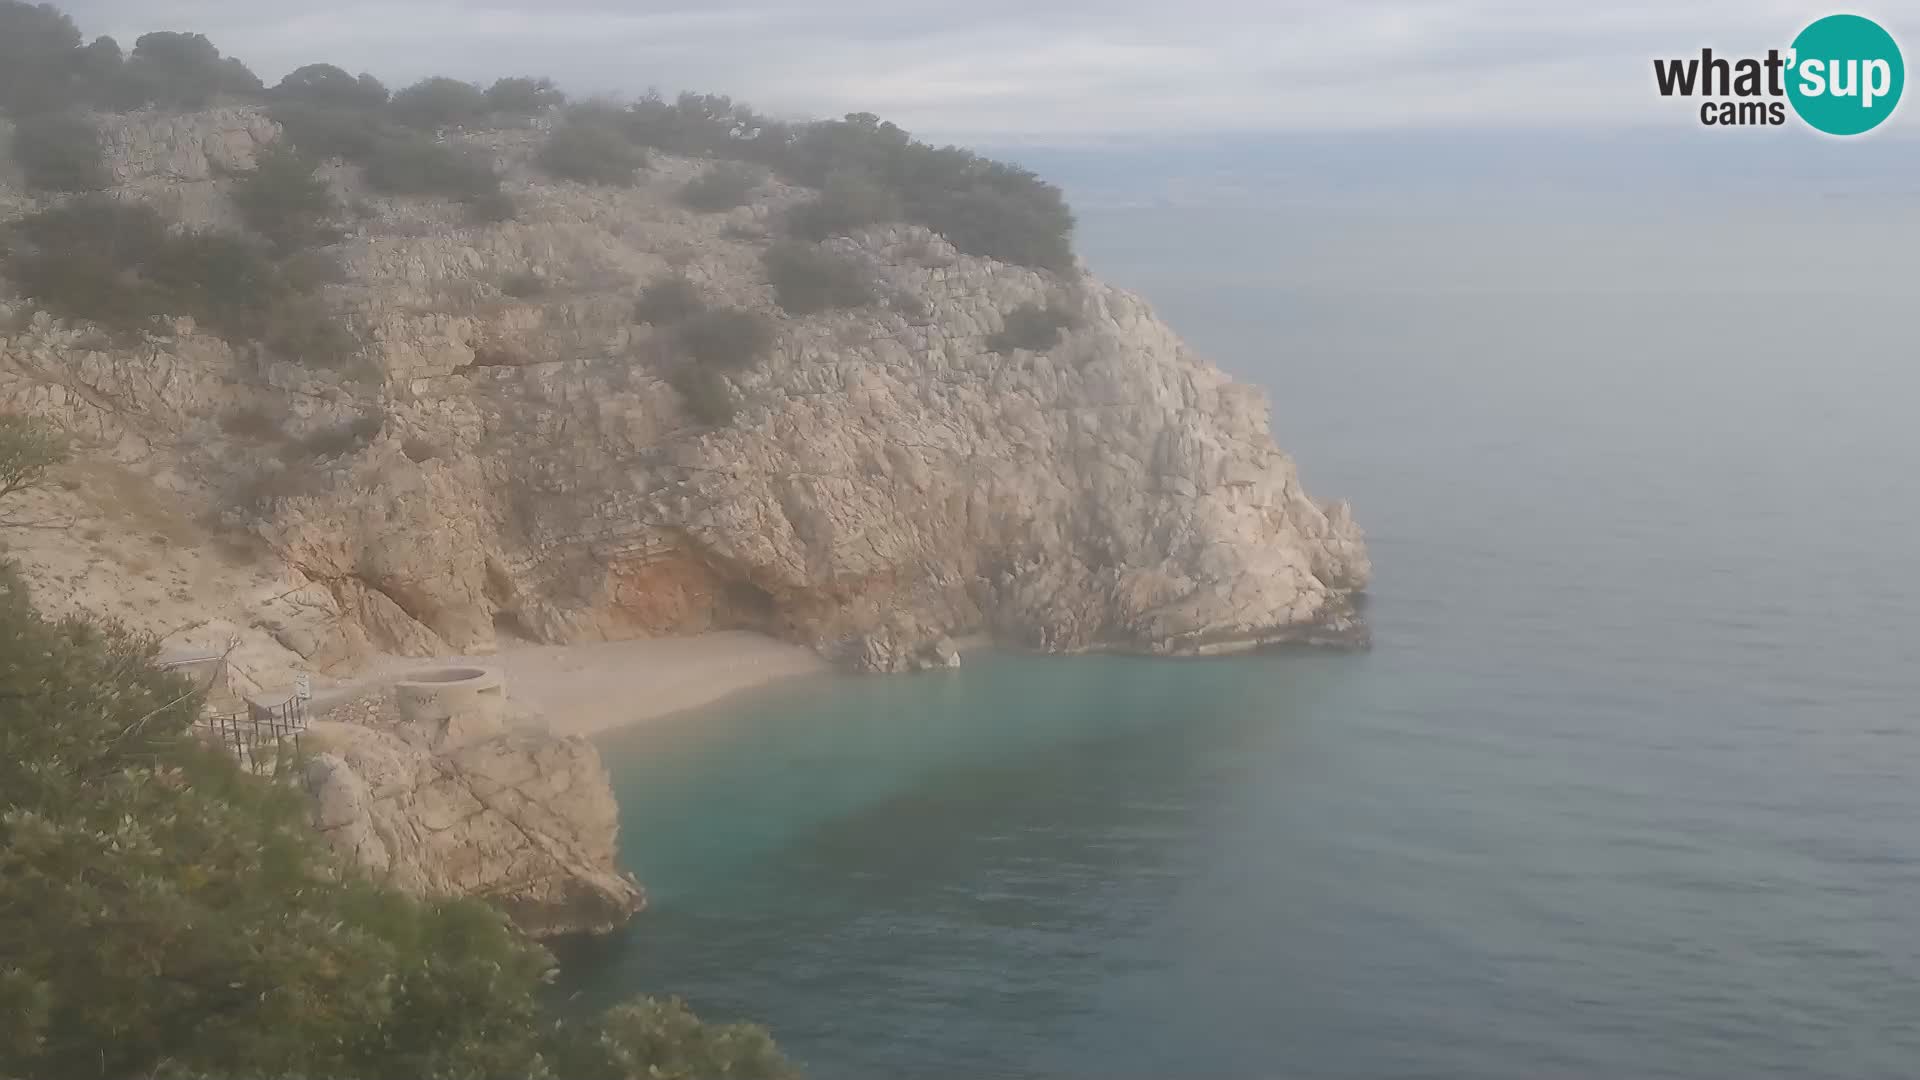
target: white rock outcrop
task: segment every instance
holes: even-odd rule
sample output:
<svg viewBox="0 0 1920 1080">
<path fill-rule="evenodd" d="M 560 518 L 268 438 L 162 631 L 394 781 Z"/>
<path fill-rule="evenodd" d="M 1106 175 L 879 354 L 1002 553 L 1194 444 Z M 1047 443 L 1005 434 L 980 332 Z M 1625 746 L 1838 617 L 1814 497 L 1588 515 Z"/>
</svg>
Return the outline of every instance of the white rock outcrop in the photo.
<svg viewBox="0 0 1920 1080">
<path fill-rule="evenodd" d="M 345 860 L 377 880 L 422 897 L 473 896 L 495 904 L 532 936 L 609 932 L 645 905 L 643 890 L 616 866 L 618 808 L 596 749 L 584 739 L 555 737 L 534 717 L 503 718 L 457 708 L 433 720 L 402 711 L 391 689 L 334 709 L 310 726 L 303 743 L 308 756 L 303 778 L 320 834 Z"/>
</svg>

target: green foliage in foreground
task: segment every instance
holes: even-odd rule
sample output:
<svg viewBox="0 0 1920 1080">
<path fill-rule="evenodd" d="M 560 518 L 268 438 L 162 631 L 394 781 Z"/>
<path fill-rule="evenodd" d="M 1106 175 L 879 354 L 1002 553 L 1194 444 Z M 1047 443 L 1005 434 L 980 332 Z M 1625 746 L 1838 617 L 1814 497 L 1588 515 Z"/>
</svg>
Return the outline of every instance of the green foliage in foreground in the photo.
<svg viewBox="0 0 1920 1080">
<path fill-rule="evenodd" d="M 703 1025 L 676 1002 L 638 1001 L 584 1022 L 544 1017 L 536 997 L 551 958 L 477 902 L 422 903 L 338 871 L 308 826 L 299 797 L 281 785 L 249 775 L 188 732 L 198 701 L 189 683 L 152 667 L 153 645 L 112 628 L 36 615 L 14 570 L 0 568 L 0 1076 L 14 1080 L 155 1077 L 469 1080 L 784 1078 L 795 1074 L 758 1027 Z"/>
</svg>

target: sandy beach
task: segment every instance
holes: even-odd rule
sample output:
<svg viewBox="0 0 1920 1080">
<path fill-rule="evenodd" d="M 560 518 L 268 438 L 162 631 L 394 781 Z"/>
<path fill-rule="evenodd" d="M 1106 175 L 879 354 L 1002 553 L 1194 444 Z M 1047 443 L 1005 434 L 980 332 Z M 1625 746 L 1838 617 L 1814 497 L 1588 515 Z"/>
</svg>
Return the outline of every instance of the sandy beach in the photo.
<svg viewBox="0 0 1920 1080">
<path fill-rule="evenodd" d="M 413 669 L 471 662 L 503 671 L 509 698 L 544 716 L 555 734 L 584 736 L 669 715 L 786 678 L 829 671 L 831 667 L 811 650 L 751 632 L 727 631 L 680 637 L 564 645 L 510 645 L 492 654 L 426 659 L 391 658 L 350 685 L 317 693 L 316 701 L 337 700 Z"/>
</svg>

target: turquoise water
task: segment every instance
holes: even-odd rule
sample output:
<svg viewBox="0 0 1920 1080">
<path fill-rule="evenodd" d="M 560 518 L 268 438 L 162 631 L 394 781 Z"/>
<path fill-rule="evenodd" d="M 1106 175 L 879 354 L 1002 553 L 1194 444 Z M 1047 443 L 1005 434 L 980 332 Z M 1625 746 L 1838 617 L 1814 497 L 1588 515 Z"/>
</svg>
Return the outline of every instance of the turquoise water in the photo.
<svg viewBox="0 0 1920 1080">
<path fill-rule="evenodd" d="M 906 678 L 801 682 L 603 742 L 623 803 L 625 860 L 652 888 L 656 906 L 619 937 L 566 954 L 566 988 L 588 1002 L 641 990 L 680 992 L 707 1014 L 761 1018 L 818 1077 L 1905 1077 L 1920 1065 L 1920 482 L 1908 298 L 1915 215 L 1839 202 L 1780 206 L 1296 206 L 1267 211 L 1133 210 L 1087 214 L 1083 242 L 1097 270 L 1143 291 L 1198 348 L 1272 390 L 1276 433 L 1316 494 L 1350 496 L 1373 541 L 1375 649 L 1362 655 L 1296 651 L 1205 661 L 976 655 L 963 671 Z"/>
</svg>

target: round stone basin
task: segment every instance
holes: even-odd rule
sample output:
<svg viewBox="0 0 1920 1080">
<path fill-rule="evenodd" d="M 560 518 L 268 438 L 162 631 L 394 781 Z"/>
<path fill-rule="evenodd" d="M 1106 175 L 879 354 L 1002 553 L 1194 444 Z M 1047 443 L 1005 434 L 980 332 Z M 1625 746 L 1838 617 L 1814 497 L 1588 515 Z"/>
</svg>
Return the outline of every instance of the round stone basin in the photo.
<svg viewBox="0 0 1920 1080">
<path fill-rule="evenodd" d="M 410 671 L 393 683 L 394 696 L 403 721 L 425 727 L 432 734 L 437 745 L 460 745 L 487 738 L 504 731 L 505 703 L 504 678 L 499 671 L 488 667 L 463 665 Z"/>
</svg>

